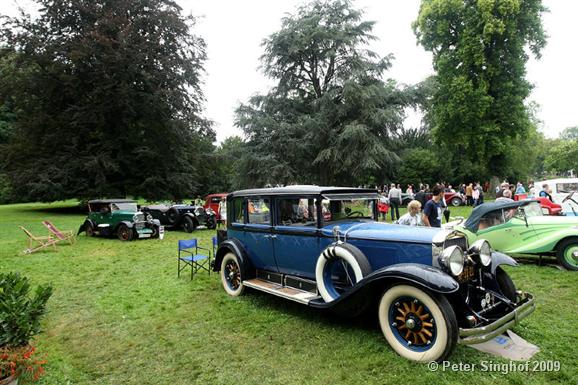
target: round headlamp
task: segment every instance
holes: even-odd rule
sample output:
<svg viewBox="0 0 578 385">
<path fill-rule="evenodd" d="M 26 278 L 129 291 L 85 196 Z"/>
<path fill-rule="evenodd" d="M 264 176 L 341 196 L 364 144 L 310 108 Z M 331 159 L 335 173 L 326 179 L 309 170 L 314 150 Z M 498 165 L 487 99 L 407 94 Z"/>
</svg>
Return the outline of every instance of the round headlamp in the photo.
<svg viewBox="0 0 578 385">
<path fill-rule="evenodd" d="M 489 242 L 485 240 L 481 239 L 472 244 L 469 250 L 469 254 L 475 254 L 479 255 L 479 259 L 483 266 L 489 266 L 491 263 L 491 248 Z"/>
<path fill-rule="evenodd" d="M 464 267 L 465 259 L 463 251 L 459 246 L 454 245 L 444 249 L 440 258 L 440 263 L 444 266 L 450 271 L 452 275 L 457 276 L 462 273 Z"/>
<path fill-rule="evenodd" d="M 146 219 L 148 222 L 152 222 L 153 220 L 153 218 L 151 214 L 147 214 Z"/>
</svg>

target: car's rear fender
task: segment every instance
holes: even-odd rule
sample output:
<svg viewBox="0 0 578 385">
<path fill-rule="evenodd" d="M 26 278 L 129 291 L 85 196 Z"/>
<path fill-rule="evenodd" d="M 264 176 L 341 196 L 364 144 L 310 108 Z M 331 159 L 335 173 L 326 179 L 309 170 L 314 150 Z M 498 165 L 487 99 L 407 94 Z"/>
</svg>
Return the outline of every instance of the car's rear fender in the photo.
<svg viewBox="0 0 578 385">
<path fill-rule="evenodd" d="M 241 275 L 243 279 L 247 279 L 253 277 L 255 273 L 254 269 L 246 251 L 242 245 L 241 242 L 234 238 L 230 238 L 220 243 L 215 256 L 215 262 L 213 267 L 213 271 L 220 271 L 221 267 L 221 263 L 223 258 L 227 253 L 231 252 L 235 254 L 239 260 L 239 262 L 241 265 Z"/>
<path fill-rule="evenodd" d="M 329 308 L 335 306 L 339 306 L 348 301 L 363 300 L 369 292 L 381 291 L 395 284 L 404 283 L 421 287 L 440 294 L 450 294 L 457 291 L 459 287 L 458 282 L 448 274 L 437 268 L 430 266 L 419 264 L 406 263 L 393 265 L 376 270 L 357 283 L 355 287 L 345 293 L 335 300 L 327 303 L 322 300 L 309 302 L 311 306 L 323 308 Z"/>
</svg>

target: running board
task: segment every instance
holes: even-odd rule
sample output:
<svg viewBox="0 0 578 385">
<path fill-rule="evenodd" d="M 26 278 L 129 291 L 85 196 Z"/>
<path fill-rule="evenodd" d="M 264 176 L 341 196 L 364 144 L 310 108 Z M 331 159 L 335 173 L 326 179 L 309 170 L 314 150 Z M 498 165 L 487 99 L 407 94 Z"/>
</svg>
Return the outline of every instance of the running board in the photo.
<svg viewBox="0 0 578 385">
<path fill-rule="evenodd" d="M 281 285 L 277 283 L 257 278 L 243 281 L 243 285 L 258 290 L 262 291 L 287 299 L 304 304 L 308 304 L 312 300 L 320 298 L 317 294 L 306 291 L 299 290 L 291 287 Z"/>
</svg>

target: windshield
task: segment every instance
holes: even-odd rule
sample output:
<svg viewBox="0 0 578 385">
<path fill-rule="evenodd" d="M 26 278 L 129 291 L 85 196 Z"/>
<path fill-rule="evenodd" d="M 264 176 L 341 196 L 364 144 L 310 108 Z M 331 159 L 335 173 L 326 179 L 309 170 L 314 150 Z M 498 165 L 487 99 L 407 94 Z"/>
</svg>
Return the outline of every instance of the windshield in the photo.
<svg viewBox="0 0 578 385">
<path fill-rule="evenodd" d="M 127 202 L 123 203 L 112 203 L 111 206 L 112 211 L 122 211 L 137 212 L 137 204 L 133 202 Z"/>
<path fill-rule="evenodd" d="M 325 224 L 338 221 L 354 219 L 374 219 L 375 206 L 377 201 L 376 199 L 364 199 L 333 200 L 325 199 L 322 202 L 322 210 L 324 222 Z"/>
<path fill-rule="evenodd" d="M 531 217 L 543 216 L 543 214 L 541 206 L 539 202 L 532 202 L 520 208 L 519 212 L 518 210 L 518 215 L 522 218 L 524 213 L 528 218 Z M 522 211 L 523 208 L 523 213 Z"/>
</svg>

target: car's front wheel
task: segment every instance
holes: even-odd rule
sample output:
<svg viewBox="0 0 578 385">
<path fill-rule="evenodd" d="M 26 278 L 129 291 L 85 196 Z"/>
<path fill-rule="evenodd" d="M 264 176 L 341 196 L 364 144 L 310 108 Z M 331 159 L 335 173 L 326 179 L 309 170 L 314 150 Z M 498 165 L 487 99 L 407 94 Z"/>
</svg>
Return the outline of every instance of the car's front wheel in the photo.
<svg viewBox="0 0 578 385">
<path fill-rule="evenodd" d="M 241 265 L 237 257 L 234 253 L 228 252 L 223 258 L 221 264 L 221 268 L 220 273 L 222 284 L 225 290 L 229 295 L 234 296 L 240 296 L 244 291 L 245 287 L 242 282 Z"/>
<path fill-rule="evenodd" d="M 578 271 L 578 238 L 570 238 L 560 242 L 557 248 L 557 258 L 561 265 L 565 267 L 566 269 L 574 271 Z"/>
<path fill-rule="evenodd" d="M 123 224 L 120 224 L 117 231 L 117 236 L 119 240 L 124 241 L 128 241 L 132 240 L 133 235 L 132 230 L 127 225 Z"/>
<path fill-rule="evenodd" d="M 455 314 L 447 299 L 411 285 L 400 284 L 392 287 L 385 291 L 380 301 L 378 313 L 381 329 L 387 341 L 398 354 L 407 359 L 420 362 L 441 361 L 451 354 L 458 340 L 458 328 Z"/>
<path fill-rule="evenodd" d="M 191 217 L 187 216 L 183 218 L 182 227 L 185 232 L 190 233 L 194 231 L 196 227 L 195 224 L 195 223 Z"/>
</svg>

